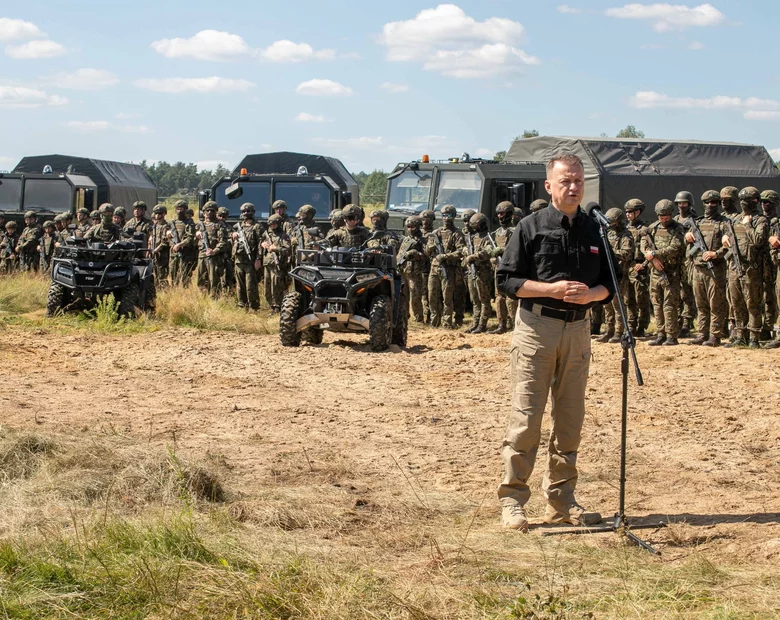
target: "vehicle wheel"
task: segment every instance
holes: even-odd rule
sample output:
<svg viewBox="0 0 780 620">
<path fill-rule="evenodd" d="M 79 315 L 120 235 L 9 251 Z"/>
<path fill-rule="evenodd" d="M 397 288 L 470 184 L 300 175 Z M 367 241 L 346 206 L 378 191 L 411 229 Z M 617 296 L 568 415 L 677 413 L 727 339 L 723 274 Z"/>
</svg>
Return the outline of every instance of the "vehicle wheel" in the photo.
<svg viewBox="0 0 780 620">
<path fill-rule="evenodd" d="M 140 289 L 137 281 L 132 281 L 121 293 L 118 310 L 120 317 L 135 317 L 137 312 L 140 307 Z"/>
<path fill-rule="evenodd" d="M 280 343 L 284 346 L 299 346 L 301 341 L 301 334 L 296 329 L 296 324 L 301 312 L 301 304 L 302 298 L 300 293 L 296 292 L 288 292 L 283 299 L 279 319 L 279 335 Z"/>
<path fill-rule="evenodd" d="M 390 312 L 389 305 L 390 302 L 387 296 L 381 295 L 374 298 L 371 304 L 369 316 L 369 338 L 371 347 L 373 351 L 382 351 L 387 349 L 389 345 L 390 335 L 390 327 L 389 316 Z"/>
<path fill-rule="evenodd" d="M 52 282 L 50 285 L 47 297 L 46 317 L 54 317 L 58 312 L 62 312 L 64 307 L 65 307 L 69 296 L 66 288 L 58 283 Z"/>
<path fill-rule="evenodd" d="M 156 287 L 155 283 L 153 279 L 151 279 L 147 288 L 145 297 L 144 302 L 144 310 L 154 314 L 156 309 Z"/>
<path fill-rule="evenodd" d="M 399 306 L 398 316 L 394 316 L 394 320 L 391 343 L 397 345 L 402 348 L 406 347 L 408 328 L 408 316 L 406 312 L 407 302 L 404 291 L 402 291 Z"/>
<path fill-rule="evenodd" d="M 319 328 L 311 328 L 306 331 L 305 335 L 307 341 L 312 344 L 317 345 L 321 344 L 323 340 L 324 330 Z"/>
</svg>

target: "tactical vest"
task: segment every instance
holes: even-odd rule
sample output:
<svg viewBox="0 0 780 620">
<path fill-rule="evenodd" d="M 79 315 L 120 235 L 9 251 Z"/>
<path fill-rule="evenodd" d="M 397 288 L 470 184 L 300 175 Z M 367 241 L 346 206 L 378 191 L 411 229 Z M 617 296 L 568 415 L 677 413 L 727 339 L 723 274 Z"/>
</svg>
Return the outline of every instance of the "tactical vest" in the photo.
<svg viewBox="0 0 780 620">
<path fill-rule="evenodd" d="M 754 245 L 752 239 L 755 239 L 755 230 L 759 224 L 766 222 L 766 218 L 762 215 L 758 215 L 754 214 L 750 223 L 745 224 L 741 222 L 745 216 L 742 212 L 732 218 L 733 227 L 739 249 L 739 254 L 740 258 L 745 265 L 757 266 L 760 258 L 759 248 Z"/>
<path fill-rule="evenodd" d="M 712 218 L 706 216 L 696 222 L 701 232 L 707 247 L 705 251 L 709 251 L 718 252 L 722 247 L 723 225 L 723 219 L 719 216 Z M 695 266 L 706 266 L 706 262 L 702 258 L 702 252 L 698 252 L 693 259 Z M 712 260 L 718 262 L 722 261 L 722 258 L 716 258 Z"/>
<path fill-rule="evenodd" d="M 682 237 L 682 228 L 679 223 L 672 221 L 667 229 L 657 222 L 650 226 L 647 233 L 652 237 L 658 251 L 671 247 L 674 238 L 678 236 L 683 244 Z M 663 260 L 664 266 L 668 268 L 672 268 L 676 271 L 683 261 L 684 250 L 683 250 Z"/>
</svg>

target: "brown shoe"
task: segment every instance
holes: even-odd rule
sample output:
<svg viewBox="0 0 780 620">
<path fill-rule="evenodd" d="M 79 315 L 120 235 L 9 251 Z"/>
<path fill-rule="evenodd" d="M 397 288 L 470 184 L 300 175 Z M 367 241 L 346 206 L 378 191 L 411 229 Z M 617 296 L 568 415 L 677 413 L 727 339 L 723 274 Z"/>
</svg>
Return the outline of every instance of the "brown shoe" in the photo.
<svg viewBox="0 0 780 620">
<path fill-rule="evenodd" d="M 720 346 L 721 342 L 720 338 L 713 336 L 711 336 L 708 340 L 702 343 L 703 346 L 712 347 L 716 347 Z"/>
<path fill-rule="evenodd" d="M 522 532 L 528 532 L 528 521 L 526 515 L 522 506 L 518 505 L 502 506 L 502 526 L 506 528 L 518 530 Z"/>
<path fill-rule="evenodd" d="M 560 508 L 550 505 L 547 506 L 544 518 L 545 523 L 552 524 L 570 524 L 575 526 L 592 525 L 598 524 L 602 521 L 602 517 L 600 513 L 587 511 L 581 506 L 575 502 L 566 507 Z"/>
</svg>

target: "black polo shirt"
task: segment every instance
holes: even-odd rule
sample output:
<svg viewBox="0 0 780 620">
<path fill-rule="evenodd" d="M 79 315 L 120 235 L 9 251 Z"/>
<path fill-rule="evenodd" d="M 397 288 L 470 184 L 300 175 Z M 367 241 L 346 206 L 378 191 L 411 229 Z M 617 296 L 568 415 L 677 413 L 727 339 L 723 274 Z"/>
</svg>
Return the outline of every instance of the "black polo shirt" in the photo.
<svg viewBox="0 0 780 620">
<path fill-rule="evenodd" d="M 573 222 L 552 204 L 523 219 L 517 226 L 505 250 L 497 270 L 497 285 L 508 297 L 515 298 L 518 290 L 525 280 L 530 280 L 551 283 L 564 280 L 578 281 L 592 287 L 602 284 L 610 293 L 603 301 L 587 304 L 575 304 L 548 297 L 527 299 L 552 308 L 567 310 L 584 310 L 598 303 L 604 304 L 610 302 L 615 292 L 605 251 L 613 252 L 608 244 L 604 247 L 596 221 L 584 213 L 579 206 Z M 615 262 L 619 277 L 619 266 Z"/>
</svg>

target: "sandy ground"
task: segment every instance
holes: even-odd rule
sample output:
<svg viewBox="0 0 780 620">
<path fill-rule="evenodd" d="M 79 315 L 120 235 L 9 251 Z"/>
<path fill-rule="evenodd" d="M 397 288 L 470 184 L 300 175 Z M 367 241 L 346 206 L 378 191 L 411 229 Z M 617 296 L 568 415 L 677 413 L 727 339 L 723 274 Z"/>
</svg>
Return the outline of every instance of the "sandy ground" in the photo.
<svg viewBox="0 0 780 620">
<path fill-rule="evenodd" d="M 7 327 L 0 353 L 6 388 L 0 396 L 3 424 L 12 429 L 54 433 L 117 433 L 160 445 L 174 445 L 181 454 L 208 458 L 228 473 L 228 485 L 249 498 L 274 485 L 295 485 L 319 468 L 340 466 L 354 488 L 377 490 L 404 483 L 475 506 L 483 501 L 484 530 L 498 526 L 498 506 L 494 490 L 502 474 L 499 451 L 508 412 L 508 335 L 492 336 L 412 329 L 407 350 L 370 353 L 364 337 L 326 333 L 323 345 L 281 348 L 276 336 L 256 336 L 177 329 L 127 336 L 83 334 L 59 335 Z M 695 543 L 706 543 L 711 552 L 771 566 L 780 558 L 780 423 L 780 359 L 775 351 L 713 350 L 697 347 L 651 348 L 641 341 L 637 349 L 646 384 L 638 389 L 631 374 L 629 401 L 628 482 L 627 514 L 639 522 L 683 520 L 695 527 Z M 617 507 L 620 419 L 620 347 L 594 343 L 578 492 L 580 502 L 609 516 Z M 660 529 L 642 534 L 664 550 L 670 534 Z M 544 510 L 537 492 L 530 505 L 532 516 Z M 537 467 L 533 483 L 538 487 L 541 467 Z"/>
</svg>

